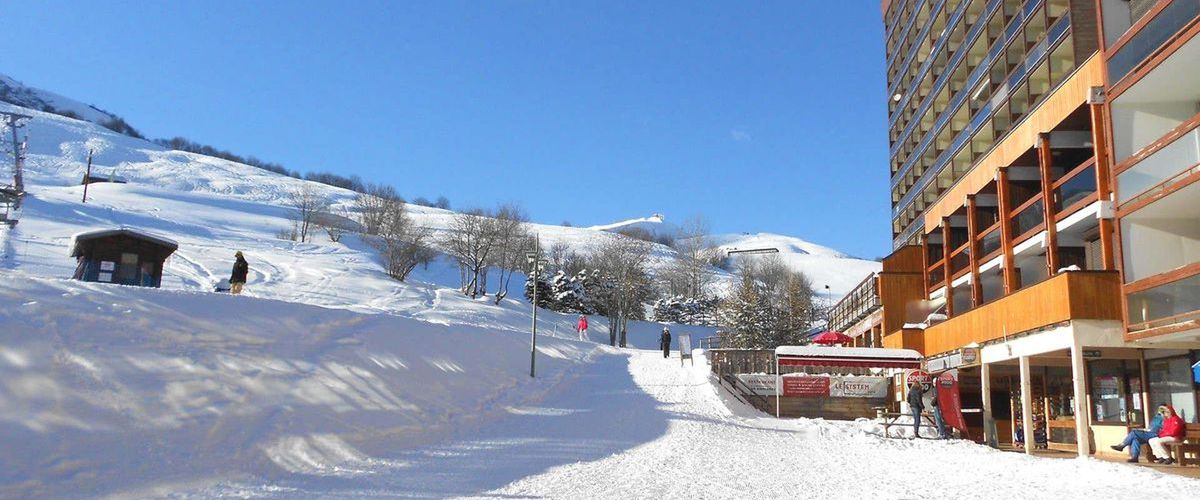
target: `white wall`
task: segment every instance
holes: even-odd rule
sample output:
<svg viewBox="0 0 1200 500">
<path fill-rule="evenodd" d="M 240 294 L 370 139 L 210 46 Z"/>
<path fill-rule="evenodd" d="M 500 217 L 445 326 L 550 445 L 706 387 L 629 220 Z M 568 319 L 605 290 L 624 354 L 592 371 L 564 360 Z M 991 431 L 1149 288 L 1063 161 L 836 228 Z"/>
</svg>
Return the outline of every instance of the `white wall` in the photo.
<svg viewBox="0 0 1200 500">
<path fill-rule="evenodd" d="M 1159 102 L 1149 103 L 1145 102 L 1124 104 L 1119 99 L 1113 102 L 1112 111 L 1113 118 L 1114 162 L 1119 163 L 1195 115 L 1199 110 L 1196 102 Z"/>
</svg>

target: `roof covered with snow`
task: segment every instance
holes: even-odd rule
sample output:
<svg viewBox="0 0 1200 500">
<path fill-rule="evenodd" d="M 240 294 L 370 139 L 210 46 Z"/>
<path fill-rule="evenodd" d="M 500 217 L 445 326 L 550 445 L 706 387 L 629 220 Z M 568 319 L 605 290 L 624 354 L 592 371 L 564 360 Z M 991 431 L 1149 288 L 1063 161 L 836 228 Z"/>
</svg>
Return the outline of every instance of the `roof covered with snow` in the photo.
<svg viewBox="0 0 1200 500">
<path fill-rule="evenodd" d="M 837 347 L 815 346 L 780 346 L 775 349 L 775 355 L 780 356 L 803 357 L 838 358 L 859 358 L 919 360 L 923 357 L 919 352 L 909 349 L 876 348 L 860 347 Z"/>
<path fill-rule="evenodd" d="M 152 242 L 162 246 L 170 248 L 173 251 L 177 250 L 179 246 L 177 242 L 171 239 L 137 229 L 123 226 L 124 227 L 97 230 L 77 233 L 72 236 L 69 247 L 70 249 L 70 256 L 75 257 L 80 255 L 82 251 L 79 247 L 80 242 L 121 235 Z"/>
</svg>

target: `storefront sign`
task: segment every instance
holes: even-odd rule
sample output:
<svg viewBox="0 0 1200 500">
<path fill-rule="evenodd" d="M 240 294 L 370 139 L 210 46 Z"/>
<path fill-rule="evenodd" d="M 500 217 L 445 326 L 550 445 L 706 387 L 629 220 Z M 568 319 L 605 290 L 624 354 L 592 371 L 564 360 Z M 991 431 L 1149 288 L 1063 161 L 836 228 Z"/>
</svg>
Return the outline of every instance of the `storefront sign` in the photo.
<svg viewBox="0 0 1200 500">
<path fill-rule="evenodd" d="M 963 365 L 972 365 L 977 363 L 979 359 L 979 349 L 975 347 L 965 347 L 961 349 L 961 359 Z"/>
<path fill-rule="evenodd" d="M 1082 350 L 1082 354 L 1084 358 L 1091 359 L 1102 358 L 1102 350 Z"/>
<path fill-rule="evenodd" d="M 857 398 L 887 398 L 889 378 L 883 377 L 857 376 L 846 376 L 844 377 L 834 377 L 831 382 L 830 389 L 830 396 L 834 397 Z"/>
<path fill-rule="evenodd" d="M 785 376 L 785 396 L 797 395 L 802 396 L 823 396 L 843 398 L 886 398 L 890 381 L 889 377 L 859 376 Z M 772 396 L 776 394 L 776 376 L 763 374 L 738 374 L 738 379 L 754 394 Z M 791 381 L 800 378 L 809 379 L 803 382 L 790 382 L 805 386 L 804 390 L 793 388 L 793 390 L 808 391 L 803 394 L 788 394 L 787 384 Z M 825 381 L 815 381 L 821 378 Z M 827 390 L 820 389 L 827 386 Z"/>
<path fill-rule="evenodd" d="M 928 385 L 932 383 L 932 378 L 930 374 L 923 370 L 911 370 L 906 373 L 907 384 L 911 385 L 914 383 L 919 383 L 923 385 Z"/>
<path fill-rule="evenodd" d="M 938 378 L 935 387 L 943 420 L 952 427 L 959 430 L 963 436 L 970 438 L 962 411 L 961 397 L 957 374 L 957 370 L 951 370 L 941 374 Z"/>
<path fill-rule="evenodd" d="M 830 378 L 821 376 L 783 376 L 783 396 L 814 397 L 828 397 L 830 394 Z"/>
<path fill-rule="evenodd" d="M 753 393 L 757 395 L 770 396 L 776 395 L 776 375 L 760 374 L 738 374 L 737 377 Z"/>
</svg>

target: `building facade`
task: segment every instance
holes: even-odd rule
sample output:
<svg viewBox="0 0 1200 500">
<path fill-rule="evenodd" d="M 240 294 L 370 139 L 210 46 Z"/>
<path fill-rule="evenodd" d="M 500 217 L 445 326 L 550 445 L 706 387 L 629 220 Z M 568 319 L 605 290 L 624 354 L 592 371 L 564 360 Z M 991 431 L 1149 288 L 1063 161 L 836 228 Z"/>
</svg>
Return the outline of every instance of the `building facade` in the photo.
<svg viewBox="0 0 1200 500">
<path fill-rule="evenodd" d="M 1200 92 L 1200 0 L 883 0 L 887 60 L 893 255 L 920 253 L 919 292 L 878 292 L 882 312 L 909 316 L 901 327 L 885 327 L 882 345 L 921 350 L 935 369 L 958 369 L 966 403 L 976 402 L 978 436 L 996 444 L 1036 443 L 1086 454 L 1105 451 L 1131 428 L 1143 426 L 1157 403 L 1173 403 L 1190 424 L 1197 424 L 1200 335 Z"/>
</svg>

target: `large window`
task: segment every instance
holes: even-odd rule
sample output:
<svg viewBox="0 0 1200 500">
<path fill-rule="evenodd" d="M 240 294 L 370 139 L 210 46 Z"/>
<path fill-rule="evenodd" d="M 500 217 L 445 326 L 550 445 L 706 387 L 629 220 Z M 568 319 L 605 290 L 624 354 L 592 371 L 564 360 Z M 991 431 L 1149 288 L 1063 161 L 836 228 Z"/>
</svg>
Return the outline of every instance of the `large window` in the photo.
<svg viewBox="0 0 1200 500">
<path fill-rule="evenodd" d="M 1168 325 L 1200 315 L 1200 275 L 1195 275 L 1162 285 L 1128 294 L 1129 325 L 1138 325 L 1144 328 L 1150 328 Z"/>
<path fill-rule="evenodd" d="M 1125 278 L 1130 283 L 1177 269 L 1200 261 L 1200 181 L 1190 185 L 1133 212 L 1121 218 L 1121 232 Z"/>
<path fill-rule="evenodd" d="M 1136 362 L 1121 360 L 1106 359 L 1089 362 L 1089 387 L 1091 398 L 1092 421 L 1101 424 L 1141 424 L 1140 411 L 1140 397 L 1130 397 L 1141 392 L 1140 373 L 1140 365 Z"/>
<path fill-rule="evenodd" d="M 1170 404 L 1187 423 L 1200 423 L 1197 416 L 1195 386 L 1192 372 L 1191 361 L 1188 355 L 1170 358 L 1151 360 L 1147 360 L 1147 371 L 1149 382 L 1149 390 L 1150 404 L 1154 407 L 1163 403 Z"/>
</svg>

